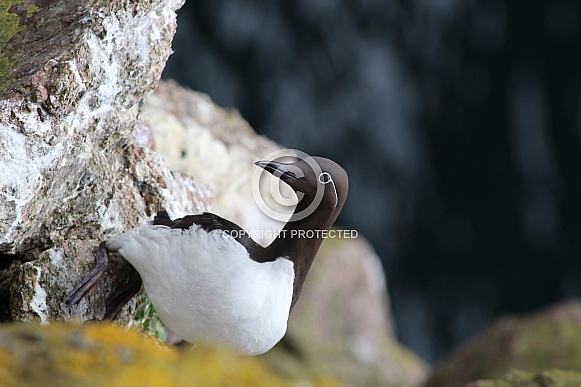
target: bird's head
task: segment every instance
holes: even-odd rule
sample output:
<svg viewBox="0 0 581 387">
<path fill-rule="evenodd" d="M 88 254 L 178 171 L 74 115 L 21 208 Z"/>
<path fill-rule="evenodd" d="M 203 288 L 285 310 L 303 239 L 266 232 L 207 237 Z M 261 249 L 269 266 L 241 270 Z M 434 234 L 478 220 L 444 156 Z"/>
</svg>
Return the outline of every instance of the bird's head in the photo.
<svg viewBox="0 0 581 387">
<path fill-rule="evenodd" d="M 348 190 L 348 177 L 344 169 L 336 163 L 326 158 L 309 156 L 289 163 L 285 163 L 277 161 L 259 161 L 254 163 L 280 179 L 293 189 L 299 199 L 295 213 L 312 209 L 312 213 L 324 211 L 331 220 L 331 224 L 337 218 L 344 204 Z"/>
</svg>

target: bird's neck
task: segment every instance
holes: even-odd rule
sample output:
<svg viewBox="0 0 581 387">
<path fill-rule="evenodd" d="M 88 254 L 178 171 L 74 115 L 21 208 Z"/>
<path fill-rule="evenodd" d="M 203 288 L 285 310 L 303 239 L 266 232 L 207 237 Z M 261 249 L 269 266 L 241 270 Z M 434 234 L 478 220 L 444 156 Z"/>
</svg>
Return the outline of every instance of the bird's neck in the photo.
<svg viewBox="0 0 581 387">
<path fill-rule="evenodd" d="M 321 216 L 315 212 L 304 219 L 292 222 L 287 222 L 279 235 L 267 248 L 272 253 L 278 257 L 285 257 L 293 262 L 295 274 L 293 297 L 291 305 L 291 310 L 298 299 L 308 272 L 314 260 L 320 246 L 324 238 L 324 233 L 330 229 L 333 220 L 326 216 Z"/>
</svg>

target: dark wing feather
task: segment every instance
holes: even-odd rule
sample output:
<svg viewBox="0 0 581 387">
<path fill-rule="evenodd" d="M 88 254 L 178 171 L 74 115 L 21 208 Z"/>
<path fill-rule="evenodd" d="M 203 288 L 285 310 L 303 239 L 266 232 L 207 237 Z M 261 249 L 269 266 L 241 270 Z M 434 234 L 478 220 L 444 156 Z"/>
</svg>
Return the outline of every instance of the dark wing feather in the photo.
<svg viewBox="0 0 581 387">
<path fill-rule="evenodd" d="M 173 223 L 172 219 L 169 216 L 166 210 L 158 211 L 154 218 L 153 223 L 155 225 L 164 225 L 170 227 Z"/>
<path fill-rule="evenodd" d="M 130 269 L 127 275 L 125 283 L 119 286 L 113 294 L 109 296 L 106 302 L 106 311 L 103 318 L 107 320 L 115 320 L 125 305 L 140 291 L 142 284 L 142 280 L 139 274 L 129 263 Z"/>
<path fill-rule="evenodd" d="M 271 258 L 266 256 L 265 249 L 257 243 L 240 227 L 234 223 L 215 214 L 206 212 L 195 215 L 189 215 L 172 221 L 167 212 L 164 210 L 157 213 L 154 219 L 153 225 L 164 225 L 174 229 L 188 229 L 195 224 L 199 226 L 207 232 L 218 230 L 222 231 L 230 235 L 238 242 L 245 247 L 252 259 L 259 262 L 273 261 L 276 257 Z"/>
</svg>

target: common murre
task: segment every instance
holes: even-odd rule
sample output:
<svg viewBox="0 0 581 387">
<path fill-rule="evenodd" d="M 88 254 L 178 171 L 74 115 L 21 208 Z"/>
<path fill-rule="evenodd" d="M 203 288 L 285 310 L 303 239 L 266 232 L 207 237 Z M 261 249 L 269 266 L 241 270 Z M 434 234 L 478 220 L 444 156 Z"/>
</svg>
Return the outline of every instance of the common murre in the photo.
<svg viewBox="0 0 581 387">
<path fill-rule="evenodd" d="M 152 222 L 126 232 L 101 243 L 96 255 L 97 266 L 66 297 L 65 302 L 69 307 L 79 302 L 106 270 L 108 263 L 107 252 L 118 253 L 134 267 L 137 273 L 127 287 L 116 292 L 107 302 L 106 318 L 113 318 L 123 305 L 140 289 L 142 280 L 147 294 L 164 324 L 177 335 L 187 341 L 207 347 L 225 349 L 241 355 L 259 355 L 270 349 L 285 335 L 289 314 L 299 298 L 305 279 L 323 239 L 322 233 L 299 233 L 305 230 L 329 230 L 343 207 L 348 191 L 347 173 L 337 164 L 325 158 L 312 157 L 287 164 L 274 161 L 260 161 L 255 164 L 281 179 L 301 197 L 292 215 L 304 214 L 295 219 L 291 217 L 277 237 L 268 247 L 262 247 L 253 240 L 237 225 L 214 214 L 189 215 L 172 221 L 165 211 L 160 211 Z M 311 213 L 310 205 L 317 197 L 320 201 Z"/>
</svg>

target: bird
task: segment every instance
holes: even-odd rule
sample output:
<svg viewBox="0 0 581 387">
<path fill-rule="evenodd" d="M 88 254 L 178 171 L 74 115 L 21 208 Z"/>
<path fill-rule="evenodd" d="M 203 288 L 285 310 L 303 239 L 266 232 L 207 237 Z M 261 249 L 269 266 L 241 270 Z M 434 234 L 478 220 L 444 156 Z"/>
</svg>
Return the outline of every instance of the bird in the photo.
<svg viewBox="0 0 581 387">
<path fill-rule="evenodd" d="M 69 292 L 64 301 L 70 308 L 84 297 L 108 268 L 108 253 L 116 253 L 128 261 L 134 269 L 127 279 L 126 285 L 112 294 L 106 302 L 105 318 L 114 319 L 123 306 L 143 287 L 162 321 L 171 332 L 188 342 L 205 347 L 248 356 L 263 354 L 275 346 L 286 333 L 289 315 L 300 296 L 306 277 L 324 238 L 324 233 L 315 231 L 329 231 L 344 206 L 348 191 L 348 177 L 346 171 L 334 161 L 322 157 L 308 156 L 285 163 L 273 160 L 258 161 L 254 164 L 288 184 L 299 199 L 293 214 L 276 237 L 266 248 L 257 243 L 240 226 L 215 214 L 207 212 L 172 220 L 166 210 L 159 211 L 152 221 L 101 242 L 95 254 L 96 267 L 76 286 Z"/>
</svg>

